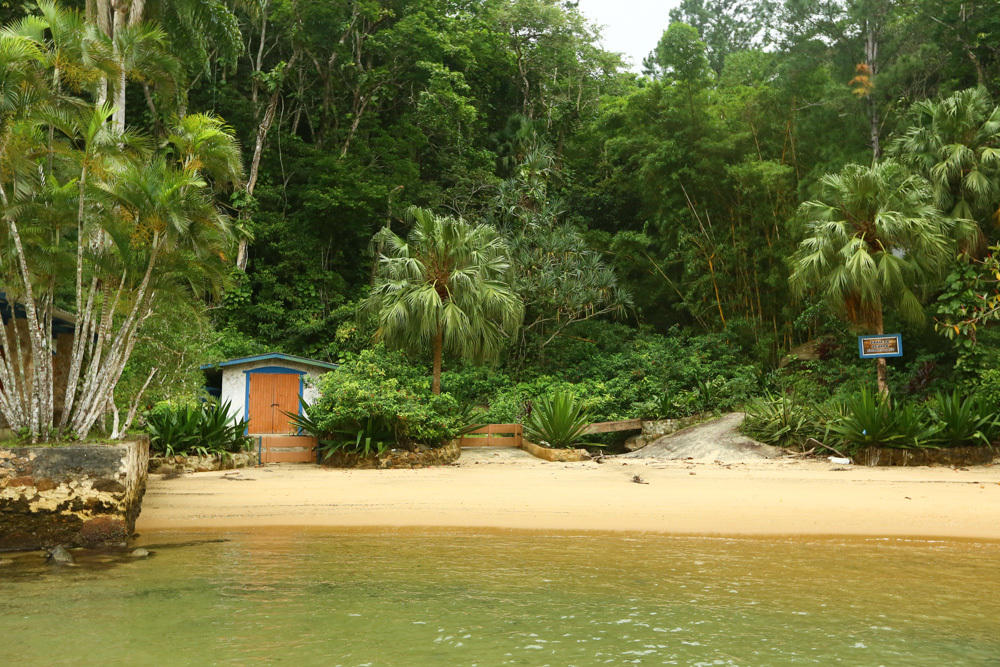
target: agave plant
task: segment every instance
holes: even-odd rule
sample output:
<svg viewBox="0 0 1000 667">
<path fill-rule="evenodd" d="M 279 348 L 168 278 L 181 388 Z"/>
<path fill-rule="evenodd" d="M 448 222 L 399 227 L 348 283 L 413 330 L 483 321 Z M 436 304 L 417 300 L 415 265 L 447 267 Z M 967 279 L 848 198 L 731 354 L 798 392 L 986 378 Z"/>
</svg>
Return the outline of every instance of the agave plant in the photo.
<svg viewBox="0 0 1000 667">
<path fill-rule="evenodd" d="M 280 411 L 289 419 L 289 423 L 300 432 L 318 438 L 325 436 L 325 432 L 319 424 L 309 416 L 311 410 L 311 406 L 305 399 L 300 397 L 300 401 L 302 408 L 301 412 Z"/>
<path fill-rule="evenodd" d="M 459 405 L 459 409 L 455 416 L 460 425 L 455 432 L 455 437 L 459 437 L 470 433 L 485 425 L 474 418 L 479 415 L 479 409 L 474 401 L 467 401 Z"/>
<path fill-rule="evenodd" d="M 982 401 L 970 396 L 962 398 L 956 390 L 950 393 L 937 392 L 928 406 L 928 413 L 939 428 L 934 440 L 945 446 L 958 446 L 982 442 L 989 445 L 996 436 L 998 415 Z"/>
<path fill-rule="evenodd" d="M 894 410 L 895 427 L 899 435 L 899 443 L 895 447 L 912 449 L 923 448 L 936 448 L 936 437 L 941 427 L 929 420 L 927 412 L 922 405 L 911 403 L 903 405 L 897 405 Z"/>
<path fill-rule="evenodd" d="M 669 392 L 665 392 L 657 397 L 653 403 L 655 407 L 651 416 L 658 419 L 667 419 L 675 412 L 674 403 L 674 398 Z"/>
<path fill-rule="evenodd" d="M 247 424 L 245 420 L 233 419 L 231 415 L 230 402 L 219 405 L 208 403 L 197 406 L 172 407 L 151 412 L 146 418 L 152 450 L 167 455 L 195 453 L 201 456 L 218 454 L 224 457 L 229 453 L 249 449 L 253 443 L 244 434 Z"/>
<path fill-rule="evenodd" d="M 379 455 L 384 453 L 396 444 L 396 435 L 391 426 L 382 418 L 375 416 L 370 416 L 367 421 L 356 431 L 347 429 L 335 430 L 326 437 L 318 440 L 317 448 L 320 453 L 321 460 L 325 460 L 336 452 L 354 453 L 362 456 Z"/>
<path fill-rule="evenodd" d="M 759 441 L 778 446 L 800 445 L 810 437 L 821 437 L 823 433 L 817 413 L 807 405 L 796 401 L 794 396 L 783 394 L 774 395 L 768 392 L 764 396 L 753 399 L 745 408 L 746 416 L 740 427 L 741 432 Z"/>
<path fill-rule="evenodd" d="M 935 448 L 934 437 L 938 429 L 936 425 L 928 424 L 923 410 L 912 404 L 894 407 L 890 398 L 869 388 L 861 391 L 844 401 L 839 410 L 839 415 L 830 421 L 827 431 L 842 441 L 845 451 L 855 451 L 867 446 L 878 446 L 903 449 L 926 448 Z"/>
<path fill-rule="evenodd" d="M 153 451 L 163 453 L 169 456 L 179 453 L 185 453 L 199 441 L 196 425 L 196 413 L 189 405 L 176 410 L 164 410 L 150 414 L 147 418 L 147 423 L 150 436 L 150 444 Z"/>
<path fill-rule="evenodd" d="M 590 422 L 588 411 L 574 395 L 568 392 L 558 392 L 548 397 L 544 397 L 538 400 L 524 422 L 524 431 L 528 439 L 555 448 L 567 448 L 580 444 Z"/>
</svg>

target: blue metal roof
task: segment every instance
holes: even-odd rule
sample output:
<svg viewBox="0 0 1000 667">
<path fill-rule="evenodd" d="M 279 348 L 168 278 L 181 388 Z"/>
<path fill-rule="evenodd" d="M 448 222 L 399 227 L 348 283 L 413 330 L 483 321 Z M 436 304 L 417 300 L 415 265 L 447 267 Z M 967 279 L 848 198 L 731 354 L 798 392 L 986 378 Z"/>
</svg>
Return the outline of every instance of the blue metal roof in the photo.
<svg viewBox="0 0 1000 667">
<path fill-rule="evenodd" d="M 239 358 L 229 360 L 215 364 L 206 364 L 201 366 L 202 370 L 218 367 L 222 368 L 260 361 L 267 361 L 271 360 L 292 362 L 329 369 L 337 369 L 338 365 L 333 363 L 310 359 L 282 353 L 270 353 L 266 354 Z"/>
</svg>

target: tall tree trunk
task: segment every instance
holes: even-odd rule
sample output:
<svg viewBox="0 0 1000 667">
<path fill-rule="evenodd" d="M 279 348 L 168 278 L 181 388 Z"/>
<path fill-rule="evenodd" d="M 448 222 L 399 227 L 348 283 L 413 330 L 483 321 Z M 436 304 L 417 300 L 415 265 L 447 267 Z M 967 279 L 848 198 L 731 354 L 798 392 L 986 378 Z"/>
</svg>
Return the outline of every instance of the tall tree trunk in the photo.
<svg viewBox="0 0 1000 667">
<path fill-rule="evenodd" d="M 125 54 L 121 52 L 121 44 L 114 42 L 114 57 L 119 68 L 116 85 L 113 92 L 113 100 L 115 108 L 112 125 L 119 133 L 125 130 L 125 114 L 127 75 L 124 64 Z M 124 3 L 120 2 L 115 5 L 114 14 L 114 32 L 121 30 L 126 24 L 126 11 Z"/>
<path fill-rule="evenodd" d="M 440 395 L 440 385 L 442 362 L 443 334 L 443 328 L 439 322 L 437 333 L 434 339 L 433 362 L 432 394 L 436 395 Z"/>
<path fill-rule="evenodd" d="M 256 60 L 250 59 L 254 66 L 255 73 L 262 73 L 262 64 L 265 51 L 265 43 L 267 30 L 268 16 L 268 12 L 270 4 L 270 0 L 264 0 L 261 9 L 261 27 L 260 38 L 257 51 Z M 252 80 L 252 92 L 251 97 L 253 105 L 257 104 L 259 88 L 260 88 L 259 77 L 255 76 Z"/>
<path fill-rule="evenodd" d="M 255 145 L 245 190 L 248 200 L 252 198 L 259 171 L 259 166 L 266 137 L 274 120 L 281 95 L 281 81 L 277 81 L 269 99 L 267 108 L 258 126 Z M 248 239 L 245 233 L 239 241 L 236 265 L 241 270 L 245 270 L 248 257 Z M 291 70 L 300 55 L 300 51 L 296 48 L 285 67 L 286 72 Z M 249 218 L 249 202 L 241 213 L 241 220 L 245 225 Z"/>
<path fill-rule="evenodd" d="M 881 357 L 876 359 L 877 373 L 877 381 L 879 392 L 882 396 L 887 397 L 889 393 L 887 381 L 887 363 L 885 358 Z"/>
<path fill-rule="evenodd" d="M 877 71 L 877 67 L 879 31 L 879 24 L 873 17 L 867 21 L 867 32 L 865 48 L 865 55 L 871 87 L 868 94 L 869 108 L 870 143 L 873 154 L 873 162 L 879 161 L 882 153 L 880 142 L 880 125 L 878 107 L 875 92 L 875 82 Z"/>
<path fill-rule="evenodd" d="M 105 358 L 98 369 L 99 360 L 91 358 L 86 379 L 72 416 L 70 426 L 80 439 L 85 437 L 105 407 L 121 375 L 123 369 L 129 358 L 142 322 L 148 317 L 154 290 L 150 290 L 150 282 L 161 246 L 161 240 L 154 236 L 150 256 L 145 274 L 135 294 L 135 302 L 116 333 Z"/>
<path fill-rule="evenodd" d="M 46 440 L 52 431 L 52 420 L 53 393 L 51 383 L 46 385 L 45 378 L 51 377 L 51 329 L 45 331 L 36 308 L 35 295 L 25 253 L 16 221 L 9 211 L 10 204 L 5 190 L 0 184 L 0 202 L 5 210 L 4 216 L 10 236 L 14 243 L 16 261 L 24 289 L 25 320 L 30 346 L 31 358 L 30 389 L 25 393 L 28 400 L 24 412 L 28 420 L 27 425 L 33 435 L 39 435 Z M 20 335 L 17 329 L 15 306 L 12 300 L 10 305 L 15 341 L 20 346 Z M 20 371 L 23 380 L 23 367 Z"/>
<path fill-rule="evenodd" d="M 708 258 L 708 264 L 712 278 L 715 295 L 717 303 L 718 311 L 719 311 L 723 329 L 727 328 L 726 320 L 724 316 L 715 273 L 712 261 L 713 256 Z"/>
<path fill-rule="evenodd" d="M 888 379 L 887 364 L 885 357 L 878 357 L 876 360 L 877 380 L 877 384 L 879 392 L 883 397 L 888 397 L 889 393 L 887 379 Z M 877 318 L 875 322 L 875 335 L 884 335 L 883 313 L 880 306 L 877 314 Z"/>
<path fill-rule="evenodd" d="M 154 376 L 158 371 L 158 367 L 153 367 L 150 372 L 145 382 L 138 393 L 134 397 L 126 417 L 125 421 L 120 430 L 116 427 L 112 436 L 113 439 L 119 439 L 127 434 L 136 415 L 141 399 Z M 115 401 L 112 394 L 112 402 Z"/>
</svg>

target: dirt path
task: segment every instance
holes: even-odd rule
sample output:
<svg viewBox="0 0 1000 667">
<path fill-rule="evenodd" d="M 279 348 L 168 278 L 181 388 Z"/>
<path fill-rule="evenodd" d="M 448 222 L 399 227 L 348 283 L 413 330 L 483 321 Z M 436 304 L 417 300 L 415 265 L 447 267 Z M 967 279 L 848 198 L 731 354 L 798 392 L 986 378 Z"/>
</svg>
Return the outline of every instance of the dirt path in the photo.
<svg viewBox="0 0 1000 667">
<path fill-rule="evenodd" d="M 330 470 L 307 464 L 279 464 L 228 475 L 219 472 L 195 474 L 171 480 L 152 476 L 136 530 L 237 528 L 273 526 L 419 526 L 530 529 L 613 530 L 732 535 L 872 535 L 1000 539 L 1000 465 L 959 470 L 948 468 L 844 468 L 823 462 L 786 460 L 725 463 L 637 459 L 579 463 L 549 463 L 490 449 L 465 455 L 456 465 L 416 470 Z"/>
</svg>

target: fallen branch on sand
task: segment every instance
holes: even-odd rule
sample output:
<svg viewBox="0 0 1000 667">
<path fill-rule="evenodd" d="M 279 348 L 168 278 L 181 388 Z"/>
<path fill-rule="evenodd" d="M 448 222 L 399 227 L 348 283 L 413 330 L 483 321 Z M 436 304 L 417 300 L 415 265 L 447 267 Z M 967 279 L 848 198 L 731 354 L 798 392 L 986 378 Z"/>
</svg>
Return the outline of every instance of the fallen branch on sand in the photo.
<svg viewBox="0 0 1000 667">
<path fill-rule="evenodd" d="M 813 445 L 813 451 L 816 446 L 822 447 L 831 451 L 835 453 L 842 458 L 844 458 L 853 461 L 851 457 L 847 456 L 834 448 L 823 443 L 819 441 L 814 438 L 810 438 L 806 440 L 806 445 Z"/>
</svg>

